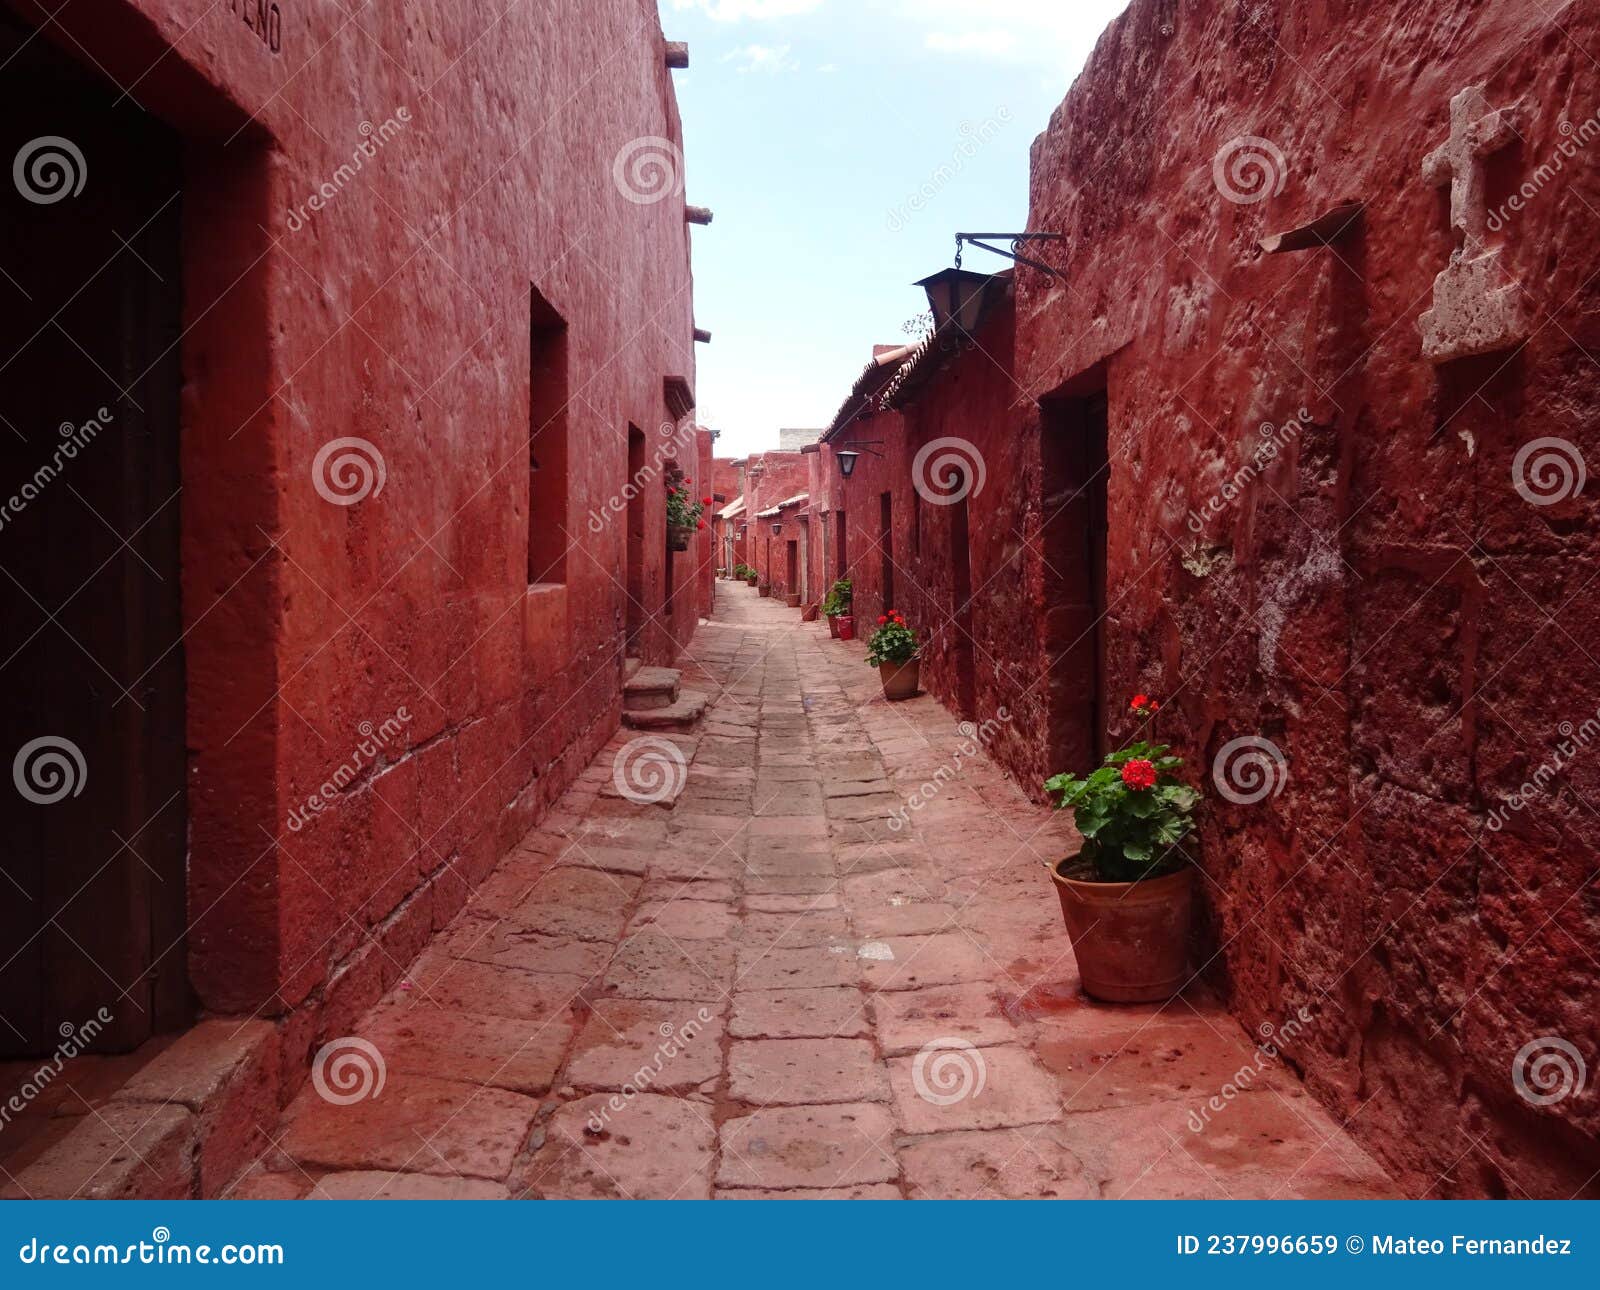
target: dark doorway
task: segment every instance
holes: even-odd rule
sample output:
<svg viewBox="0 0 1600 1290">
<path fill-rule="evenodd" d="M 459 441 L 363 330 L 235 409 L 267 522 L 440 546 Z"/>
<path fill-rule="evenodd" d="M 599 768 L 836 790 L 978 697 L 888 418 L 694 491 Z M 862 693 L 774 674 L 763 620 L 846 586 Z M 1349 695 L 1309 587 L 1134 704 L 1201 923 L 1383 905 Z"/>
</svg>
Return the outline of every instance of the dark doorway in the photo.
<svg viewBox="0 0 1600 1290">
<path fill-rule="evenodd" d="M 785 594 L 792 595 L 801 594 L 802 590 L 799 580 L 799 550 L 798 541 L 791 540 L 786 543 Z"/>
<path fill-rule="evenodd" d="M 1045 564 L 1045 643 L 1048 671 L 1048 724 L 1049 770 L 1088 773 L 1106 753 L 1105 659 L 1108 462 L 1107 398 L 1103 390 L 1081 397 L 1053 399 L 1042 404 L 1043 540 Z"/>
<path fill-rule="evenodd" d="M 527 579 L 530 585 L 564 583 L 567 576 L 567 551 L 571 541 L 568 526 L 568 433 L 569 411 L 568 332 L 566 322 L 535 287 L 530 290 L 529 371 L 530 393 L 528 560 Z"/>
<path fill-rule="evenodd" d="M 102 1050 L 126 1050 L 191 1020 L 186 968 L 186 740 L 179 553 L 180 233 L 181 148 L 177 136 L 37 39 L 0 21 L 0 154 L 17 160 L 20 178 L 0 191 L 0 505 L 0 753 L 7 775 L 0 797 L 0 1056 L 48 1054 L 74 1029 Z"/>
<path fill-rule="evenodd" d="M 880 538 L 882 610 L 886 612 L 896 607 L 894 577 L 892 510 L 892 494 L 886 490 L 880 496 Z"/>
<path fill-rule="evenodd" d="M 646 521 L 645 483 L 647 464 L 646 438 L 641 430 L 630 423 L 628 430 L 628 468 L 629 494 L 627 510 L 626 559 L 626 654 L 630 657 L 637 655 L 639 637 L 645 622 L 644 597 L 644 569 Z"/>
<path fill-rule="evenodd" d="M 970 485 L 963 485 L 959 490 L 963 495 L 950 506 L 950 560 L 954 614 L 954 636 L 952 654 L 956 672 L 956 703 L 958 715 L 967 720 L 974 720 L 976 707 L 975 680 L 975 656 L 968 502 L 965 494 Z"/>
<path fill-rule="evenodd" d="M 835 556 L 836 566 L 835 579 L 843 579 L 848 577 L 849 566 L 847 536 L 847 512 L 841 509 L 836 512 L 835 536 L 836 548 Z"/>
</svg>

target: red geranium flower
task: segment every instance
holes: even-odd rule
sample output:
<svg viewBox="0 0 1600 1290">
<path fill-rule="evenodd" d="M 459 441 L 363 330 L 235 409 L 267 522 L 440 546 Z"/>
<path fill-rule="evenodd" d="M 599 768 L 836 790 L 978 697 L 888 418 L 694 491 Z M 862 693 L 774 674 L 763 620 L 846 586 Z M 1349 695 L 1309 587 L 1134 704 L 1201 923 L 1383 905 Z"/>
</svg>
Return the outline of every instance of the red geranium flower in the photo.
<svg viewBox="0 0 1600 1290">
<path fill-rule="evenodd" d="M 702 504 L 706 506 L 710 506 L 712 504 L 713 498 L 709 496 L 702 498 Z"/>
<path fill-rule="evenodd" d="M 1147 790 L 1155 785 L 1157 774 L 1152 762 L 1148 760 L 1135 758 L 1125 762 L 1121 769 L 1121 780 L 1135 791 Z"/>
<path fill-rule="evenodd" d="M 697 530 L 703 530 L 705 527 L 705 522 L 702 518 L 702 520 L 697 521 Z"/>
<path fill-rule="evenodd" d="M 1131 706 L 1132 710 L 1137 711 L 1142 710 L 1150 701 L 1147 695 L 1141 693 L 1134 696 L 1131 702 Z"/>
<path fill-rule="evenodd" d="M 880 626 L 885 625 L 888 621 L 887 617 L 880 615 L 877 621 Z"/>
</svg>

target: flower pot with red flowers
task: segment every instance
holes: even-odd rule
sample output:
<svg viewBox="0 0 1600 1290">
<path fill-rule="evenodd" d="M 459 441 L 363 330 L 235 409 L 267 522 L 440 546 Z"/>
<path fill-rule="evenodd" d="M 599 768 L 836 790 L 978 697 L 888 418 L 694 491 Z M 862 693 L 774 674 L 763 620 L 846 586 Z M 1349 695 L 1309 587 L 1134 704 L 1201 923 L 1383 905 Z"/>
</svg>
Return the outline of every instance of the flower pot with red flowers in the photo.
<svg viewBox="0 0 1600 1290">
<path fill-rule="evenodd" d="M 878 618 L 878 626 L 869 639 L 867 663 L 878 668 L 885 698 L 890 701 L 898 701 L 914 697 L 918 691 L 920 665 L 917 634 L 897 611 L 891 609 Z"/>
<path fill-rule="evenodd" d="M 851 580 L 847 579 L 838 579 L 831 587 L 821 606 L 821 613 L 828 618 L 831 637 L 838 638 L 840 634 L 839 627 L 840 619 L 850 614 L 853 593 Z"/>
<path fill-rule="evenodd" d="M 1188 980 L 1188 945 L 1192 896 L 1192 869 L 1179 845 L 1193 830 L 1192 814 L 1199 794 L 1175 776 L 1183 760 L 1170 754 L 1167 746 L 1138 741 L 1111 755 L 1085 779 L 1059 773 L 1044 784 L 1061 809 L 1071 809 L 1084 840 L 1080 853 L 1050 869 L 1086 994 L 1107 1002 L 1152 1002 L 1170 999 Z"/>
<path fill-rule="evenodd" d="M 675 485 L 669 483 L 667 489 L 667 528 L 669 549 L 676 551 L 686 551 L 695 534 L 705 528 L 703 513 L 710 500 L 694 501 L 687 486 Z"/>
</svg>

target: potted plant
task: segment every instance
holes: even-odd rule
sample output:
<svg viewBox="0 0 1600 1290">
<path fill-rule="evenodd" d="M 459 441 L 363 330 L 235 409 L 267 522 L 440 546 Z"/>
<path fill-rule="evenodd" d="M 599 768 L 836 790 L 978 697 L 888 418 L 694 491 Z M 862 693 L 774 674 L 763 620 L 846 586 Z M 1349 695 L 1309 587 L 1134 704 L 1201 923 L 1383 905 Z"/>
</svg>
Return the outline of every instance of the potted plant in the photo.
<svg viewBox="0 0 1600 1290">
<path fill-rule="evenodd" d="M 878 618 L 878 626 L 868 641 L 867 663 L 879 669 L 884 695 L 887 700 L 895 701 L 913 698 L 918 691 L 920 667 L 917 635 L 898 612 L 891 609 Z"/>
<path fill-rule="evenodd" d="M 667 519 L 669 548 L 674 551 L 686 551 L 695 533 L 706 528 L 702 514 L 711 501 L 709 497 L 694 501 L 687 485 L 675 485 L 668 483 L 667 488 Z"/>
<path fill-rule="evenodd" d="M 1055 864 L 1051 870 L 1085 991 L 1094 998 L 1112 1002 L 1153 1002 L 1169 999 L 1187 981 L 1187 955 L 1192 895 L 1192 869 L 1179 844 L 1190 834 L 1199 794 L 1175 776 L 1184 759 L 1170 754 L 1168 746 L 1140 740 L 1112 754 L 1086 778 L 1060 773 L 1046 782 L 1045 791 L 1057 797 L 1058 809 L 1071 809 L 1084 840 L 1079 854 Z M 1152 713 L 1157 705 L 1139 695 L 1135 711 Z"/>
<path fill-rule="evenodd" d="M 821 611 L 828 619 L 831 638 L 839 638 L 839 620 L 851 613 L 852 585 L 850 579 L 840 578 L 833 584 L 823 602 Z"/>
</svg>

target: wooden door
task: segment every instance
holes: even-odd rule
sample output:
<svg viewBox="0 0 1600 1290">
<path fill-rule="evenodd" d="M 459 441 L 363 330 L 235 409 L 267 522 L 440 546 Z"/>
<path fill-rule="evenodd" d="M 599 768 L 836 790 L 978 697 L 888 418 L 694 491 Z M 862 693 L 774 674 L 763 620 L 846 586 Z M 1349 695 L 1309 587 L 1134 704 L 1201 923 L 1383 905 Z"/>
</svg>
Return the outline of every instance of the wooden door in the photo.
<svg viewBox="0 0 1600 1290">
<path fill-rule="evenodd" d="M 48 42 L 0 21 L 0 155 L 17 161 L 15 180 L 0 191 L 0 511 L 0 763 L 8 776 L 0 785 L 0 1055 L 44 1055 L 93 1020 L 101 1049 L 123 1050 L 187 1022 L 184 676 L 179 567 L 180 148 L 177 138 L 129 100 L 83 72 Z"/>
</svg>

